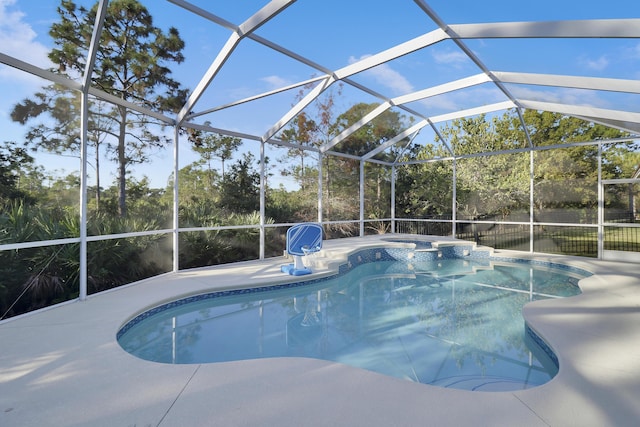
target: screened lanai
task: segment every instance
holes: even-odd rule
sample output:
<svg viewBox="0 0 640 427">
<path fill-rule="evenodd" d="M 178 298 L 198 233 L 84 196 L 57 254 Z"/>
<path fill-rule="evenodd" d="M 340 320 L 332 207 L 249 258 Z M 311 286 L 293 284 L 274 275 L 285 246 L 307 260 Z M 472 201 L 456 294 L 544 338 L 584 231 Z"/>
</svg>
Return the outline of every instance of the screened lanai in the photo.
<svg viewBox="0 0 640 427">
<path fill-rule="evenodd" d="M 463 8 L 445 0 L 425 1 L 364 2 L 255 0 L 239 2 L 106 0 L 40 3 L 17 1 L 0 2 L 0 83 L 2 87 L 2 224 L 0 238 L 2 319 L 169 272 L 284 255 L 286 229 L 299 222 L 320 222 L 326 240 L 387 233 L 447 236 L 501 249 L 637 262 L 640 245 L 640 8 L 634 1 L 582 2 L 579 9 L 544 0 L 516 7 L 504 1 L 464 2 Z"/>
</svg>

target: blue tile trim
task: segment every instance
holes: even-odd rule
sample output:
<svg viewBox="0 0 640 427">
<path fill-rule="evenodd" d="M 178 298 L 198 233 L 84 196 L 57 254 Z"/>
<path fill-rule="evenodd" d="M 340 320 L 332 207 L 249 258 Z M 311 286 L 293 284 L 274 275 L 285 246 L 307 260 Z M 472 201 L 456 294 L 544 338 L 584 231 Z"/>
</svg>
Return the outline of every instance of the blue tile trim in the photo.
<svg viewBox="0 0 640 427">
<path fill-rule="evenodd" d="M 117 333 L 116 338 L 118 339 L 130 329 L 137 324 L 146 319 L 154 315 L 169 309 L 191 303 L 211 299 L 215 299 L 224 297 L 255 293 L 255 294 L 277 290 L 288 289 L 304 286 L 309 286 L 320 283 L 336 276 L 314 279 L 305 281 L 251 288 L 236 289 L 212 292 L 203 294 L 199 294 L 175 300 L 150 309 L 138 315 L 124 325 Z"/>
<path fill-rule="evenodd" d="M 531 329 L 529 325 L 525 323 L 525 334 L 534 341 L 537 346 L 545 353 L 554 364 L 557 370 L 559 367 L 559 362 L 557 357 L 555 353 L 551 349 L 547 343 L 536 333 Z"/>
</svg>

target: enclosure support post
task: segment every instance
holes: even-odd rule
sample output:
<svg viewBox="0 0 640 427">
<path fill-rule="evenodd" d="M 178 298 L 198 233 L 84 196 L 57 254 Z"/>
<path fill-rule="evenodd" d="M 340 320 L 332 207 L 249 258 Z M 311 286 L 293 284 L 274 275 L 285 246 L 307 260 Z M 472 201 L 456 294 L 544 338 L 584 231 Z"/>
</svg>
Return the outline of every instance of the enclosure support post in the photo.
<svg viewBox="0 0 640 427">
<path fill-rule="evenodd" d="M 452 237 L 455 238 L 456 236 L 456 231 L 457 209 L 457 165 L 455 157 L 452 162 L 452 172 L 453 170 L 452 177 Z"/>
<path fill-rule="evenodd" d="M 604 219 L 604 187 L 602 181 L 602 143 L 598 143 L 597 165 L 598 169 L 597 171 L 598 179 L 598 212 L 597 219 L 598 223 L 597 242 L 597 256 L 599 260 L 604 258 Z"/>
<path fill-rule="evenodd" d="M 530 150 L 530 193 L 529 197 L 530 209 L 530 214 L 529 225 L 530 223 L 529 232 L 529 252 L 533 253 L 534 249 L 534 240 L 535 236 L 534 229 L 534 191 L 535 163 L 535 154 L 533 150 Z"/>
<path fill-rule="evenodd" d="M 396 219 L 395 210 L 395 206 L 396 174 L 396 168 L 394 163 L 391 168 L 391 196 L 390 194 L 391 200 L 391 226 L 390 232 L 395 234 L 396 230 Z"/>
<path fill-rule="evenodd" d="M 265 211 L 266 189 L 266 178 L 265 155 L 265 142 L 261 140 L 260 145 L 260 207 L 259 224 L 260 228 L 259 241 L 259 259 L 262 260 L 265 258 Z"/>
<path fill-rule="evenodd" d="M 323 161 L 323 156 L 322 152 L 318 152 L 318 189 L 317 198 L 318 196 L 317 205 L 317 210 L 318 208 L 317 217 L 318 223 L 322 224 L 323 218 L 323 167 L 322 169 Z"/>
<path fill-rule="evenodd" d="M 364 169 L 365 161 L 360 159 L 360 176 L 359 180 L 360 194 L 359 220 L 360 230 L 359 234 L 361 238 L 365 235 L 364 220 L 365 215 L 364 212 L 364 193 L 365 189 L 364 180 L 365 173 Z"/>
<path fill-rule="evenodd" d="M 80 117 L 81 121 L 80 128 L 80 138 L 81 142 L 80 155 L 81 170 L 80 185 L 80 228 L 79 232 L 80 236 L 79 267 L 79 300 L 83 301 L 87 299 L 88 287 L 87 283 L 88 273 L 87 248 L 87 161 L 89 100 L 89 90 L 98 48 L 99 44 L 99 38 L 102 31 L 108 3 L 108 0 L 100 0 L 96 12 L 95 24 L 93 29 L 92 36 L 88 51 L 88 55 L 83 74 L 83 83 L 82 87 Z"/>
<path fill-rule="evenodd" d="M 173 161 L 174 159 L 173 172 L 174 179 L 173 186 L 173 225 L 172 229 L 173 245 L 173 272 L 179 272 L 179 127 L 176 123 L 174 134 L 174 146 Z"/>
<path fill-rule="evenodd" d="M 87 149 L 88 127 L 88 93 L 84 90 L 81 96 L 81 139 L 80 160 L 81 164 L 80 187 L 80 220 L 79 269 L 79 300 L 84 301 L 87 297 L 87 278 L 88 274 L 87 251 Z"/>
</svg>

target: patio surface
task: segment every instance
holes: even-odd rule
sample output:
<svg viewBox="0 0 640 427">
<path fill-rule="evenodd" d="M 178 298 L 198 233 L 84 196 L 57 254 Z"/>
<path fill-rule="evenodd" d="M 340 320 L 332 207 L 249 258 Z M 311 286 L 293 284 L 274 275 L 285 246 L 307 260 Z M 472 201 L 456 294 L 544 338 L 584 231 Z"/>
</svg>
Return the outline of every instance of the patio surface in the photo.
<svg viewBox="0 0 640 427">
<path fill-rule="evenodd" d="M 300 358 L 285 358 L 193 365 L 168 365 L 141 360 L 123 351 L 116 341 L 116 333 L 127 320 L 146 309 L 185 295 L 241 286 L 255 286 L 290 279 L 280 272 L 281 258 L 171 273 L 90 297 L 85 302 L 73 302 L 0 323 L 0 426 L 302 426 L 409 426 L 426 425 L 449 426 L 636 426 L 640 417 L 640 267 L 637 263 L 621 263 L 563 256 L 535 255 L 536 259 L 567 263 L 596 273 L 580 283 L 583 293 L 575 297 L 530 303 L 523 311 L 529 323 L 555 349 L 561 368 L 555 379 L 534 389 L 511 392 L 472 392 L 427 386 L 331 362 Z M 386 235 L 324 242 L 325 251 L 338 258 L 358 248 L 377 246 Z M 496 255 L 527 258 L 530 254 L 495 250 Z M 327 264 L 313 276 L 330 274 L 337 264 Z"/>
</svg>

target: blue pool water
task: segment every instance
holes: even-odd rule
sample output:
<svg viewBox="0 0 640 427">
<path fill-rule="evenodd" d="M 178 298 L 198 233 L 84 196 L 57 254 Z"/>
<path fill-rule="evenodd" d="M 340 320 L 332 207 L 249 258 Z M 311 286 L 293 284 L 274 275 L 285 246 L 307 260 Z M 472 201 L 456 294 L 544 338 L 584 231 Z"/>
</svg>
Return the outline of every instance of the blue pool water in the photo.
<svg viewBox="0 0 640 427">
<path fill-rule="evenodd" d="M 540 338 L 527 333 L 521 311 L 524 304 L 534 300 L 569 296 L 581 293 L 577 284 L 582 276 L 572 271 L 530 264 L 454 258 L 425 261 L 410 260 L 365 262 L 334 278 L 288 287 L 276 286 L 261 290 L 207 294 L 167 304 L 135 318 L 118 333 L 118 341 L 125 350 L 140 358 L 163 363 L 182 364 L 205 363 L 272 357 L 308 357 L 334 361 L 412 381 L 444 387 L 483 391 L 503 391 L 530 388 L 547 382 L 558 372 L 555 358 Z"/>
</svg>

